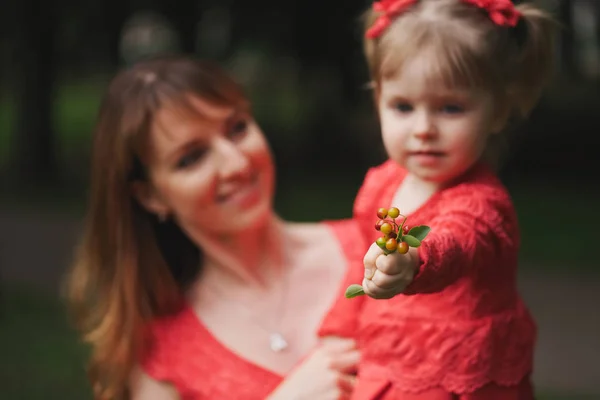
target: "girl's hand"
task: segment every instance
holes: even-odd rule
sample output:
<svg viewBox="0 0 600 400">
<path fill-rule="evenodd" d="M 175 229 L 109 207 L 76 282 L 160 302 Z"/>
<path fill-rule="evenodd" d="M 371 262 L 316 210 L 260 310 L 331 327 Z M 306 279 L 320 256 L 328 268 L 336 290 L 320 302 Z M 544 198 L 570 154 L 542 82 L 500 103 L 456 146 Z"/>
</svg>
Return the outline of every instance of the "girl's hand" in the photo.
<svg viewBox="0 0 600 400">
<path fill-rule="evenodd" d="M 377 211 L 378 220 L 374 228 L 382 234 L 369 249 L 364 258 L 365 273 L 362 285 L 354 284 L 348 287 L 345 294 L 346 298 L 351 298 L 365 294 L 375 299 L 389 299 L 403 292 L 412 281 L 417 271 L 420 262 L 418 253 L 415 248 L 419 247 L 430 231 L 430 226 L 420 225 L 409 228 L 406 224 L 406 216 L 400 214 L 399 208 L 393 207 L 389 209 L 381 208 Z"/>
<path fill-rule="evenodd" d="M 321 344 L 305 361 L 293 370 L 268 398 L 267 400 L 302 400 L 306 399 L 333 400 L 349 400 L 355 384 L 355 372 L 357 368 L 360 356 L 353 340 L 347 339 L 340 339 L 334 340 L 328 339 Z"/>
<path fill-rule="evenodd" d="M 411 283 L 416 273 L 419 262 L 418 254 L 416 249 L 412 248 L 405 254 L 393 253 L 387 254 L 374 242 L 367 252 L 364 258 L 364 263 L 365 271 L 362 285 L 364 293 L 369 296 L 376 299 L 389 299 L 403 292 L 407 286 Z"/>
</svg>

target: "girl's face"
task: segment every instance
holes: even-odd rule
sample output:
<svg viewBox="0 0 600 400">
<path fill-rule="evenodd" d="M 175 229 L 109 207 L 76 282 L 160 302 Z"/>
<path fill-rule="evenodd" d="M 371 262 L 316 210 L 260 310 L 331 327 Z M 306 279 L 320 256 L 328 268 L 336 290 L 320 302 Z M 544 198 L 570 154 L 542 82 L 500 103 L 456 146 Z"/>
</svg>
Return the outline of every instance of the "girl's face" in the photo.
<svg viewBox="0 0 600 400">
<path fill-rule="evenodd" d="M 274 181 L 274 168 L 270 150 L 260 129 L 245 110 L 216 106 L 198 98 L 192 98 L 191 105 L 198 110 L 198 114 L 183 113 L 174 108 L 164 107 L 157 112 L 149 134 L 146 165 L 149 175 L 148 182 L 137 184 L 134 189 L 137 198 L 149 211 L 158 215 L 174 218 L 184 231 L 191 233 L 195 231 L 218 233 L 227 233 L 258 226 L 265 222 L 271 213 Z"/>
<path fill-rule="evenodd" d="M 421 180 L 441 185 L 459 176 L 480 159 L 490 134 L 500 130 L 501 122 L 494 114 L 493 96 L 489 93 L 470 89 L 448 88 L 441 84 L 437 85 L 429 80 L 423 71 L 425 58 L 421 57 L 408 62 L 396 77 L 382 80 L 379 87 L 378 104 L 384 145 L 390 158 L 402 165 L 412 174 Z"/>
</svg>

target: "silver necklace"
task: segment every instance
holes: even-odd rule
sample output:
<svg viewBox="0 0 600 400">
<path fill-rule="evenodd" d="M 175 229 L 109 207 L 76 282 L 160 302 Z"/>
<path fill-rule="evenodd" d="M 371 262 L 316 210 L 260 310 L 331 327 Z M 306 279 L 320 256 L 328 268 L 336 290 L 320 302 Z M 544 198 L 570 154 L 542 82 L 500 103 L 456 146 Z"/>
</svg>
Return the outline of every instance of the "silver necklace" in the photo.
<svg viewBox="0 0 600 400">
<path fill-rule="evenodd" d="M 283 335 L 281 333 L 277 332 L 272 332 L 269 338 L 270 348 L 272 351 L 277 353 L 286 350 L 289 346 L 287 341 Z"/>
<path fill-rule="evenodd" d="M 253 318 L 251 319 L 252 323 L 265 332 L 268 336 L 268 346 L 270 350 L 276 353 L 282 352 L 288 349 L 290 345 L 288 341 L 281 331 L 280 329 L 270 329 Z M 274 325 L 280 326 L 284 311 L 287 283 L 287 275 L 284 270 L 282 278 L 281 291 L 276 317 L 276 321 Z M 231 297 L 224 295 L 222 291 L 216 290 L 214 286 L 209 285 L 210 290 L 216 295 L 223 299 L 227 299 L 231 304 L 244 311 L 247 315 L 252 316 L 255 314 L 251 312 L 249 307 L 246 307 L 242 302 L 231 299 Z"/>
</svg>

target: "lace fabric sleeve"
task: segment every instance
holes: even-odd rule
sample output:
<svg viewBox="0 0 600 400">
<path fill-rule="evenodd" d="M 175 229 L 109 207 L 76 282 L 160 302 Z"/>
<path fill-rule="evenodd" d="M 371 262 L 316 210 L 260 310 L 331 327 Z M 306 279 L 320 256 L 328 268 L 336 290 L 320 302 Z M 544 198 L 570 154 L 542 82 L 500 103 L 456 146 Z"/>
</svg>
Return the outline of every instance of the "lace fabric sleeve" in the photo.
<svg viewBox="0 0 600 400">
<path fill-rule="evenodd" d="M 431 232 L 418 249 L 420 265 L 414 280 L 406 289 L 404 294 L 431 293 L 440 291 L 465 274 L 475 273 L 471 269 L 490 264 L 490 260 L 516 257 L 518 248 L 518 232 L 514 218 L 510 217 L 511 206 L 504 192 L 482 189 L 480 190 L 465 190 L 448 204 L 442 214 L 434 217 L 428 224 L 431 228 Z"/>
</svg>

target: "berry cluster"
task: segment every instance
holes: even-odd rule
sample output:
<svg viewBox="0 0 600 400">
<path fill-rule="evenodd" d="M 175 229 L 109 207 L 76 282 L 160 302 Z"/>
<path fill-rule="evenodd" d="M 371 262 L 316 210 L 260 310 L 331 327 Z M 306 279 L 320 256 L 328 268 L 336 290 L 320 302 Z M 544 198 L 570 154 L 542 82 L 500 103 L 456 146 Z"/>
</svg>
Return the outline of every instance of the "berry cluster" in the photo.
<svg viewBox="0 0 600 400">
<path fill-rule="evenodd" d="M 377 212 L 378 219 L 375 225 L 375 229 L 383 234 L 374 242 L 382 249 L 384 254 L 388 255 L 395 252 L 402 254 L 406 254 L 410 247 L 419 247 L 430 231 L 430 227 L 423 225 L 415 226 L 409 229 L 408 225 L 406 225 L 406 221 L 407 217 L 401 214 L 399 209 L 395 207 L 387 208 L 379 208 Z M 357 284 L 352 284 L 346 289 L 345 298 L 351 298 L 365 294 L 361 285 Z M 401 219 L 400 224 L 396 219 Z"/>
<path fill-rule="evenodd" d="M 409 245 L 406 241 L 402 241 L 402 235 L 409 232 L 407 224 L 405 226 L 406 217 L 400 214 L 399 208 L 391 207 L 390 209 L 380 208 L 377 212 L 377 216 L 379 219 L 375 225 L 375 229 L 381 232 L 383 235 L 376 240 L 376 243 L 387 255 L 395 251 L 401 254 L 406 254 L 409 249 Z M 399 225 L 395 220 L 400 217 L 402 217 L 402 221 Z"/>
</svg>

